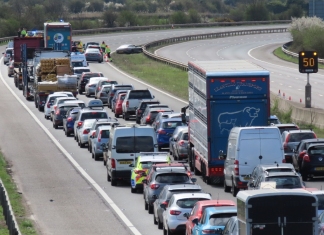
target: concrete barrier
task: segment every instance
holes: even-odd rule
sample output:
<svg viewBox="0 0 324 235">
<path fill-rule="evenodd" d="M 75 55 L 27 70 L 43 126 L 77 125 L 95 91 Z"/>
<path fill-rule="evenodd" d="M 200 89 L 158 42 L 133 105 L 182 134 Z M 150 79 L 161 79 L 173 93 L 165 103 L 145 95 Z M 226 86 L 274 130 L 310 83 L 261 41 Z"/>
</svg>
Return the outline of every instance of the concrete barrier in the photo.
<svg viewBox="0 0 324 235">
<path fill-rule="evenodd" d="M 310 124 L 319 128 L 323 129 L 324 127 L 324 110 L 316 108 L 305 108 L 305 104 L 299 103 L 294 102 L 283 98 L 278 96 L 278 94 L 271 93 L 271 106 L 278 105 L 278 109 L 284 112 L 288 112 L 290 110 L 292 111 L 291 116 L 291 118 L 294 123 L 305 124 Z"/>
</svg>

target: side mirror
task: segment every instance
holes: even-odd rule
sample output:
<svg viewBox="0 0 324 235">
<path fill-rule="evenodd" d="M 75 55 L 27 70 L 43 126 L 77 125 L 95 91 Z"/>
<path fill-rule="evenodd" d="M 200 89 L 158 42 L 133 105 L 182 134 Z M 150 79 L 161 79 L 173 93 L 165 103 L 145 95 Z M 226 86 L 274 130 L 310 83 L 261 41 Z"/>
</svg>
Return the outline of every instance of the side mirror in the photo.
<svg viewBox="0 0 324 235">
<path fill-rule="evenodd" d="M 198 225 L 198 218 L 196 218 L 192 220 L 192 223 Z"/>
<path fill-rule="evenodd" d="M 89 139 L 90 138 L 91 139 L 95 137 L 91 135 L 90 135 Z"/>
<path fill-rule="evenodd" d="M 248 185 L 253 188 L 255 187 L 254 182 L 255 181 L 252 182 Z"/>
<path fill-rule="evenodd" d="M 134 164 L 132 163 L 133 164 L 129 164 L 129 167 L 134 167 Z"/>
<path fill-rule="evenodd" d="M 160 204 L 160 207 L 165 210 L 166 210 L 167 206 L 166 204 Z"/>
<path fill-rule="evenodd" d="M 197 179 L 195 178 L 191 178 L 191 181 L 194 183 L 198 182 L 197 181 Z"/>
<path fill-rule="evenodd" d="M 185 213 L 182 215 L 188 219 L 190 215 L 188 214 L 190 213 Z"/>
</svg>

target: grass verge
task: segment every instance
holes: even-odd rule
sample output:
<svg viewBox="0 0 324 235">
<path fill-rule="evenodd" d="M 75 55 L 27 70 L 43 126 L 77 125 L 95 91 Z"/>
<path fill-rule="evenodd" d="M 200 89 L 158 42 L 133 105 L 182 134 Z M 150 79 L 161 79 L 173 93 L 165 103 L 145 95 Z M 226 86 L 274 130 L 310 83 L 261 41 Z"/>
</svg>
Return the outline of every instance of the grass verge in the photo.
<svg viewBox="0 0 324 235">
<path fill-rule="evenodd" d="M 0 177 L 7 191 L 15 217 L 17 221 L 20 230 L 22 234 L 27 235 L 36 235 L 37 233 L 34 228 L 32 220 L 29 219 L 27 213 L 27 208 L 26 208 L 21 194 L 18 192 L 17 187 L 10 174 L 10 167 L 1 153 L 0 154 Z M 0 205 L 0 235 L 4 235 L 4 234 L 8 235 L 8 229 L 2 212 L 2 208 Z"/>
<path fill-rule="evenodd" d="M 299 63 L 299 62 L 298 58 L 293 57 L 286 54 L 282 51 L 281 47 L 278 47 L 274 52 L 273 51 L 274 55 L 283 60 L 297 64 Z M 319 63 L 318 66 L 319 69 L 324 69 L 324 65 Z"/>
<path fill-rule="evenodd" d="M 112 56 L 114 64 L 122 70 L 133 76 L 138 78 L 159 88 L 182 99 L 187 100 L 188 98 L 188 76 L 187 72 L 159 62 L 152 60 L 148 58 L 142 53 L 138 54 L 118 54 L 114 53 Z"/>
</svg>

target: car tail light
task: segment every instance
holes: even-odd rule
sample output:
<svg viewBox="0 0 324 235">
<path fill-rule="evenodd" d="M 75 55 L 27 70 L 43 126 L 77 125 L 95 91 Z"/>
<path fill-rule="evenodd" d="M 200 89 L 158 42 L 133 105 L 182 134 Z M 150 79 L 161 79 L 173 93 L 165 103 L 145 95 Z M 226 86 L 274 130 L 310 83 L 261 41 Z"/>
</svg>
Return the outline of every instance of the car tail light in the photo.
<svg viewBox="0 0 324 235">
<path fill-rule="evenodd" d="M 160 130 L 159 129 L 158 134 L 166 134 L 166 131 L 164 130 Z"/>
<path fill-rule="evenodd" d="M 146 117 L 146 122 L 150 122 L 150 115 Z"/>
<path fill-rule="evenodd" d="M 181 213 L 181 211 L 171 210 L 170 209 L 170 214 L 173 215 L 180 215 Z"/>
<path fill-rule="evenodd" d="M 77 125 L 79 127 L 81 127 L 83 123 L 82 121 L 79 121 Z"/>
<path fill-rule="evenodd" d="M 101 130 L 98 136 L 98 142 L 102 142 L 101 141 L 102 130 Z"/>
<path fill-rule="evenodd" d="M 236 160 L 234 162 L 234 173 L 235 175 L 239 175 L 239 162 L 240 161 Z"/>
<path fill-rule="evenodd" d="M 72 117 L 68 117 L 67 120 L 68 121 L 73 121 L 73 118 Z"/>
<path fill-rule="evenodd" d="M 116 167 L 116 160 L 112 158 L 111 161 L 111 167 L 115 169 Z"/>
<path fill-rule="evenodd" d="M 202 234 L 215 234 L 216 230 L 214 229 L 204 229 L 203 231 L 202 229 Z"/>
<path fill-rule="evenodd" d="M 47 104 L 47 108 L 50 108 L 50 103 L 48 102 Z"/>
<path fill-rule="evenodd" d="M 129 107 L 129 101 L 126 101 L 126 107 Z"/>
<path fill-rule="evenodd" d="M 58 109 L 55 113 L 56 115 L 60 115 L 60 110 Z"/>
<path fill-rule="evenodd" d="M 89 129 L 85 129 L 83 132 L 83 134 L 88 134 L 90 132 Z"/>
<path fill-rule="evenodd" d="M 158 184 L 151 184 L 150 187 L 152 189 L 157 189 L 161 186 Z"/>
<path fill-rule="evenodd" d="M 303 158 L 303 161 L 306 162 L 310 162 L 310 158 L 309 155 L 305 154 Z"/>
<path fill-rule="evenodd" d="M 185 142 L 186 141 L 182 140 L 178 142 L 179 146 L 184 146 Z"/>
<path fill-rule="evenodd" d="M 303 151 L 299 153 L 299 158 L 303 159 L 303 158 L 306 153 L 306 151 Z"/>
</svg>

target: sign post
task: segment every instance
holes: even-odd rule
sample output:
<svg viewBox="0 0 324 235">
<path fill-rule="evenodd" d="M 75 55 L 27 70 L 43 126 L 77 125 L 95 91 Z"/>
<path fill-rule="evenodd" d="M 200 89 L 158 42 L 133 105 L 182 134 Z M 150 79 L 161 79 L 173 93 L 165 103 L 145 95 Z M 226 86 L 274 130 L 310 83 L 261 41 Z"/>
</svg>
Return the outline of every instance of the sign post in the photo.
<svg viewBox="0 0 324 235">
<path fill-rule="evenodd" d="M 302 51 L 300 52 L 299 53 L 299 72 L 302 73 L 307 73 L 307 83 L 305 87 L 305 107 L 307 108 L 311 108 L 311 86 L 309 82 L 309 73 L 317 73 L 318 71 L 318 55 L 316 51 Z"/>
</svg>

